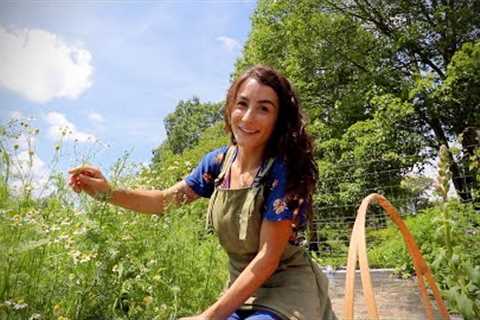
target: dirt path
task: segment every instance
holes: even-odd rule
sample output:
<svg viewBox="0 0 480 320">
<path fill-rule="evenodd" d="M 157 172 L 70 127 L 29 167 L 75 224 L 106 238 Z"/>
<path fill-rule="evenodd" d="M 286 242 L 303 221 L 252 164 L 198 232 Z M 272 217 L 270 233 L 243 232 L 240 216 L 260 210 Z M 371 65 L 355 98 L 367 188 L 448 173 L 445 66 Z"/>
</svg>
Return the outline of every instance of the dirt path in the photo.
<svg viewBox="0 0 480 320">
<path fill-rule="evenodd" d="M 399 279 L 393 276 L 391 270 L 371 270 L 372 281 L 380 319 L 383 320 L 389 319 L 402 320 L 422 320 L 426 319 L 425 313 L 420 298 L 416 282 L 412 279 Z M 330 281 L 329 292 L 336 315 L 339 319 L 343 319 L 345 271 L 337 271 L 335 272 L 326 272 Z M 367 319 L 367 311 L 361 288 L 360 275 L 357 272 L 355 286 L 355 305 L 354 312 L 355 320 Z M 435 304 L 434 305 L 435 319 L 441 319 Z M 451 319 L 459 320 L 463 318 L 456 316 Z"/>
</svg>

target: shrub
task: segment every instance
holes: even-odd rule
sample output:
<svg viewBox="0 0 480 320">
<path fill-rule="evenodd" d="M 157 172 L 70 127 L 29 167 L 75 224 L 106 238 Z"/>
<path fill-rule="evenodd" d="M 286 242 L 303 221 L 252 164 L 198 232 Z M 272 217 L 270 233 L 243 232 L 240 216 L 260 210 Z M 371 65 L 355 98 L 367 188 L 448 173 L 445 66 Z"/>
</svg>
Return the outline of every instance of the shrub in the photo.
<svg viewBox="0 0 480 320">
<path fill-rule="evenodd" d="M 480 317 L 480 252 L 477 247 L 480 242 L 480 216 L 474 209 L 473 204 L 463 204 L 454 199 L 445 203 L 422 211 L 416 216 L 408 217 L 405 222 L 413 235 L 424 257 L 429 265 L 452 311 L 461 313 L 465 319 L 476 319 Z M 395 267 L 402 275 L 410 275 L 414 273 L 413 265 L 402 238 L 395 225 L 382 230 L 371 231 L 369 236 L 375 238 L 379 244 L 369 249 L 369 262 L 371 266 L 382 267 Z M 447 225 L 450 229 L 450 241 L 453 253 L 449 257 L 444 229 Z M 449 221 L 445 221 L 445 217 L 449 217 Z M 445 209 L 448 214 L 443 214 Z"/>
</svg>

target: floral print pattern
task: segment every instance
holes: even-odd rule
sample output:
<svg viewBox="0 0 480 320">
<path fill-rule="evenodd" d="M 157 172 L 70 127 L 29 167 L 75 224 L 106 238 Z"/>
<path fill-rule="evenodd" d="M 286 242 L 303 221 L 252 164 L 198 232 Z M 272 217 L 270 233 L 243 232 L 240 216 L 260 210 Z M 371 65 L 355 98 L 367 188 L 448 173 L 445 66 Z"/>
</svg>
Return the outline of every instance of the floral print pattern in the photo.
<svg viewBox="0 0 480 320">
<path fill-rule="evenodd" d="M 205 172 L 202 176 L 203 180 L 207 183 L 209 183 L 213 182 L 213 178 L 211 174 L 207 172 Z"/>
<path fill-rule="evenodd" d="M 281 199 L 276 199 L 273 203 L 273 208 L 275 212 L 277 215 L 282 213 L 286 210 L 287 206 L 285 202 Z"/>
<path fill-rule="evenodd" d="M 296 238 L 297 231 L 304 229 L 306 220 L 304 211 L 305 205 L 303 200 L 298 201 L 299 208 L 289 208 L 285 202 L 286 192 L 287 176 L 286 167 L 283 161 L 276 158 L 269 172 L 265 178 L 264 184 L 266 187 L 265 193 L 266 197 L 264 201 L 264 209 L 262 213 L 264 219 L 272 221 L 291 220 L 294 233 L 294 238 Z M 224 158 L 228 149 L 227 145 L 206 154 L 197 167 L 185 178 L 185 182 L 200 196 L 209 198 L 213 193 L 215 186 L 215 180 L 220 173 Z"/>
</svg>

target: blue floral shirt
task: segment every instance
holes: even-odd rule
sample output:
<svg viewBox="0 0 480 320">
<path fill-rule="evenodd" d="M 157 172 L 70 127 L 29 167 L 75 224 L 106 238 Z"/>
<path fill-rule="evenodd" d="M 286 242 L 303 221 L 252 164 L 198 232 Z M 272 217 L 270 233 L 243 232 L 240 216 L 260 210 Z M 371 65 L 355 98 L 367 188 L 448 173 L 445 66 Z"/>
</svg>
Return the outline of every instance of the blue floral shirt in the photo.
<svg viewBox="0 0 480 320">
<path fill-rule="evenodd" d="M 287 178 L 287 173 L 285 163 L 277 158 L 274 162 L 266 178 L 267 196 L 264 206 L 263 214 L 263 218 L 267 220 L 273 221 L 292 220 L 294 225 L 294 231 L 300 229 L 305 224 L 304 210 L 304 206 L 295 211 L 288 207 L 285 201 Z M 224 146 L 210 152 L 204 157 L 196 168 L 185 179 L 186 183 L 191 187 L 194 192 L 203 197 L 209 198 L 212 194 L 214 190 L 216 177 L 220 174 L 222 163 L 229 146 Z"/>
</svg>

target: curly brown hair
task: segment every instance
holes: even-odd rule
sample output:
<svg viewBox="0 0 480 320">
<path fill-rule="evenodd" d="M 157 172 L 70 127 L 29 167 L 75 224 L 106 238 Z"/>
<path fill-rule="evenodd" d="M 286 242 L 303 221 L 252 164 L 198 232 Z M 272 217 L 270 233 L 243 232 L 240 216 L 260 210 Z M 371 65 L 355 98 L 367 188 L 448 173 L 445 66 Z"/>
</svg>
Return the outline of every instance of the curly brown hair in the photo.
<svg viewBox="0 0 480 320">
<path fill-rule="evenodd" d="M 286 203 L 291 210 L 299 207 L 302 201 L 306 200 L 306 205 L 307 220 L 310 221 L 312 216 L 312 198 L 318 177 L 318 169 L 313 156 L 313 146 L 312 139 L 305 129 L 306 123 L 306 118 L 301 108 L 299 100 L 290 83 L 283 75 L 269 66 L 261 65 L 256 65 L 243 73 L 233 82 L 228 91 L 224 109 L 225 131 L 230 134 L 231 143 L 235 145 L 236 143 L 231 126 L 231 111 L 235 103 L 240 86 L 248 79 L 252 78 L 262 84 L 270 87 L 276 92 L 279 102 L 279 114 L 273 131 L 267 145 L 265 157 L 278 157 L 284 161 L 287 169 Z"/>
</svg>

